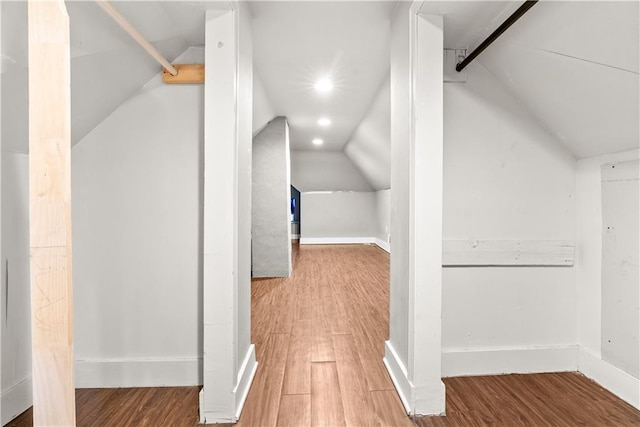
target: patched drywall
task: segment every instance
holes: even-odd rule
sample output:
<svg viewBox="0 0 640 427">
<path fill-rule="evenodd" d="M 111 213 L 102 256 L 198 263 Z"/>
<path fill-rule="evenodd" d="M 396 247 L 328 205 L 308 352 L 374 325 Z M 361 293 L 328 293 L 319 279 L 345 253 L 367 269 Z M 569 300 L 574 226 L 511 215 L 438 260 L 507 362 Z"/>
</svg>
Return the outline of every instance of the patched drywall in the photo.
<svg viewBox="0 0 640 427">
<path fill-rule="evenodd" d="M 252 277 L 289 277 L 292 268 L 291 247 L 291 195 L 290 172 L 289 137 L 287 120 L 283 117 L 277 117 L 266 125 L 253 139 L 252 178 L 252 221 L 251 225 L 252 263 Z"/>
<path fill-rule="evenodd" d="M 633 161 L 637 162 L 640 158 L 640 151 L 636 149 L 628 151 L 583 159 L 578 161 L 577 179 L 577 200 L 576 285 L 578 300 L 578 343 L 580 347 L 579 370 L 637 408 L 640 408 L 640 380 L 603 359 L 604 354 L 603 339 L 607 334 L 607 323 L 610 327 L 612 319 L 608 319 L 605 312 L 610 310 L 610 305 L 605 311 L 604 294 L 611 294 L 610 284 L 603 281 L 604 274 L 603 265 L 603 204 L 602 165 Z M 629 332 L 630 324 L 623 326 L 622 331 Z M 629 315 L 629 311 L 623 310 L 622 315 Z M 633 354 L 629 354 L 625 359 L 630 360 Z M 624 301 L 625 306 L 632 301 Z"/>
<path fill-rule="evenodd" d="M 602 190 L 602 266 L 602 359 L 639 379 L 640 361 L 639 331 L 640 325 L 640 281 L 638 264 L 639 256 L 639 170 L 640 162 L 632 161 L 604 164 L 601 168 Z"/>
</svg>

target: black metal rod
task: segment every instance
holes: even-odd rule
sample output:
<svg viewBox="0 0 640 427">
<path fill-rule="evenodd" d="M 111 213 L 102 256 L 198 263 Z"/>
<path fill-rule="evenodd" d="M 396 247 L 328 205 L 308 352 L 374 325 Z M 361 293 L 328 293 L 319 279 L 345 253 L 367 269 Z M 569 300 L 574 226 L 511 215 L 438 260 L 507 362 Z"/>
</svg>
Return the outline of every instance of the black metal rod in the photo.
<svg viewBox="0 0 640 427">
<path fill-rule="evenodd" d="M 456 65 L 456 71 L 460 72 L 479 55 L 512 25 L 532 7 L 536 4 L 538 0 L 527 0 L 489 36 L 475 49 L 461 62 Z"/>
</svg>

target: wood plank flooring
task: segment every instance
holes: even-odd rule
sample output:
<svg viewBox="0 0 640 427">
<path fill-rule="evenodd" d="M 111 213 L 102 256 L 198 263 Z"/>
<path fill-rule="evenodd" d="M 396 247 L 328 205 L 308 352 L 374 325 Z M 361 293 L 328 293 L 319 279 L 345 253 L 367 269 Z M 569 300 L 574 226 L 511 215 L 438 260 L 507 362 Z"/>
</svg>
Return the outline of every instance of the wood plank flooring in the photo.
<svg viewBox="0 0 640 427">
<path fill-rule="evenodd" d="M 455 378 L 444 379 L 447 389 L 447 417 L 424 417 L 411 420 L 405 413 L 382 362 L 384 342 L 388 335 L 389 256 L 376 246 L 305 246 L 295 251 L 294 273 L 290 279 L 254 279 L 252 287 L 252 339 L 256 346 L 259 367 L 238 426 L 457 426 L 640 426 L 640 412 L 579 374 L 574 373 Z M 198 421 L 198 387 L 178 388 L 77 390 L 78 426 L 196 426 Z M 8 425 L 17 427 L 32 426 L 31 415 L 29 411 Z"/>
</svg>

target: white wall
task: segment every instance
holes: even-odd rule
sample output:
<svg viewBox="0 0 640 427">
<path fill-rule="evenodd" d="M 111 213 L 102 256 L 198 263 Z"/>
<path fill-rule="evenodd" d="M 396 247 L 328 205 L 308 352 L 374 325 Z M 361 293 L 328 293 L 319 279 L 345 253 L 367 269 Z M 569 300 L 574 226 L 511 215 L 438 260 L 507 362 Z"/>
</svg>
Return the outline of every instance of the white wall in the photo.
<svg viewBox="0 0 640 427">
<path fill-rule="evenodd" d="M 2 151 L 1 180 L 2 211 L 1 218 L 1 284 L 1 317 L 0 321 L 2 342 L 1 389 L 2 396 L 1 423 L 3 425 L 31 406 L 31 351 L 30 308 L 29 231 L 28 168 L 28 155 Z M 7 263 L 9 268 L 8 275 L 6 269 Z"/>
<path fill-rule="evenodd" d="M 466 83 L 445 83 L 444 222 L 444 239 L 530 240 L 576 240 L 575 216 L 576 208 L 575 160 L 556 140 L 548 135 L 489 73 L 479 63 L 468 66 L 468 79 Z M 447 353 L 490 351 L 493 359 L 502 361 L 492 368 L 504 373 L 511 370 L 518 350 L 547 348 L 550 354 L 539 354 L 540 366 L 546 362 L 545 356 L 554 357 L 554 349 L 574 346 L 577 340 L 575 268 L 490 268 L 444 268 L 443 301 L 443 372 L 444 376 L 478 372 L 479 366 L 447 357 Z M 561 368 L 565 366 L 563 359 L 554 361 Z"/>
<path fill-rule="evenodd" d="M 390 185 L 390 92 L 390 77 L 388 76 L 381 85 L 367 113 L 359 124 L 344 148 L 344 153 L 358 169 L 375 190 L 389 189 Z"/>
<path fill-rule="evenodd" d="M 368 242 L 372 243 L 378 232 L 378 227 L 376 215 L 376 192 L 301 192 L 301 243 L 349 243 Z"/>
<path fill-rule="evenodd" d="M 315 191 L 371 191 L 372 188 L 363 176 L 342 151 L 304 150 L 291 150 L 291 183 L 302 192 Z"/>
<path fill-rule="evenodd" d="M 390 336 L 398 357 L 406 366 L 408 359 L 408 342 L 409 320 L 406 314 L 409 306 L 409 243 L 406 238 L 409 234 L 409 209 L 410 197 L 409 193 L 410 161 L 409 147 L 410 131 L 410 72 L 409 45 L 410 35 L 408 22 L 410 6 L 409 2 L 399 2 L 392 22 L 390 87 L 391 105 L 391 187 L 391 233 L 394 238 L 393 251 L 390 262 Z"/>
<path fill-rule="evenodd" d="M 385 249 L 390 250 L 391 233 L 390 225 L 391 217 L 390 219 L 391 209 L 391 189 L 383 190 L 376 191 L 376 210 L 378 226 L 378 233 L 376 236 L 382 243 L 386 244 Z"/>
<path fill-rule="evenodd" d="M 602 360 L 602 247 L 602 228 L 603 224 L 601 166 L 608 163 L 621 162 L 640 159 L 640 150 L 632 150 L 625 152 L 594 157 L 579 160 L 577 171 L 577 236 L 576 253 L 578 333 L 577 341 L 581 348 L 579 366 L 581 372 L 595 380 L 638 408 L 640 408 L 640 381 L 622 370 Z"/>
<path fill-rule="evenodd" d="M 276 113 L 267 94 L 259 75 L 254 66 L 253 71 L 253 109 L 252 130 L 254 136 L 271 120 L 276 116 Z"/>
<path fill-rule="evenodd" d="M 78 387 L 193 385 L 201 383 L 200 366 L 202 354 L 201 329 L 202 321 L 201 232 L 202 176 L 201 155 L 203 136 L 203 85 L 163 85 L 157 81 L 122 105 L 76 145 L 72 152 L 73 218 L 76 379 Z"/>
<path fill-rule="evenodd" d="M 252 271 L 253 277 L 289 277 L 292 267 L 291 228 L 291 203 L 289 129 L 288 123 L 284 117 L 278 117 L 270 122 L 253 138 L 252 153 L 251 219 Z"/>
</svg>

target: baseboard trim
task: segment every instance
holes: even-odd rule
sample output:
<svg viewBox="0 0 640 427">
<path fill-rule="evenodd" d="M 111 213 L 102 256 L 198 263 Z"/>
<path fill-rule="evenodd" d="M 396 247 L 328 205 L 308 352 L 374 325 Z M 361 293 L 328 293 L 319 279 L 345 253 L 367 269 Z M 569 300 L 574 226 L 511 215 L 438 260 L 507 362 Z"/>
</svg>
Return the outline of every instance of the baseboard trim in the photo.
<svg viewBox="0 0 640 427">
<path fill-rule="evenodd" d="M 238 374 L 237 385 L 234 391 L 234 395 L 236 396 L 236 421 L 240 417 L 242 410 L 257 370 L 258 365 L 255 352 L 255 345 L 251 344 Z"/>
<path fill-rule="evenodd" d="M 404 407 L 406 412 L 410 415 L 411 411 L 410 399 L 412 386 L 407 376 L 407 372 L 406 368 L 399 358 L 393 346 L 390 341 L 385 341 L 385 354 L 383 358 L 383 361 Z"/>
<path fill-rule="evenodd" d="M 390 341 L 385 341 L 385 354 L 383 361 L 404 407 L 408 415 L 444 415 L 445 411 L 445 387 L 443 381 L 438 381 L 432 385 L 417 387 L 408 379 L 407 370 Z"/>
<path fill-rule="evenodd" d="M 77 359 L 75 363 L 76 388 L 102 388 L 135 387 L 189 386 L 202 385 L 202 358 L 163 358 L 161 359 Z"/>
<path fill-rule="evenodd" d="M 525 348 L 506 348 L 463 350 L 444 349 L 442 353 L 442 377 L 448 377 L 485 375 L 518 374 L 553 372 L 573 372 L 578 370 L 578 347 L 574 345 L 562 346 L 537 347 Z"/>
<path fill-rule="evenodd" d="M 579 371 L 587 377 L 594 381 L 634 407 L 640 410 L 640 380 L 614 366 L 580 347 L 578 363 Z"/>
<path fill-rule="evenodd" d="M 378 238 L 375 238 L 375 242 L 374 243 L 379 247 L 388 253 L 392 253 L 391 252 L 390 244 Z"/>
<path fill-rule="evenodd" d="M 314 244 L 318 245 L 325 244 L 375 244 L 375 238 L 371 237 L 322 237 L 314 238 L 300 237 L 300 244 Z"/>
<path fill-rule="evenodd" d="M 28 376 L 2 393 L 1 396 L 1 410 L 0 419 L 3 426 L 7 424 L 32 406 L 32 377 Z"/>
</svg>

